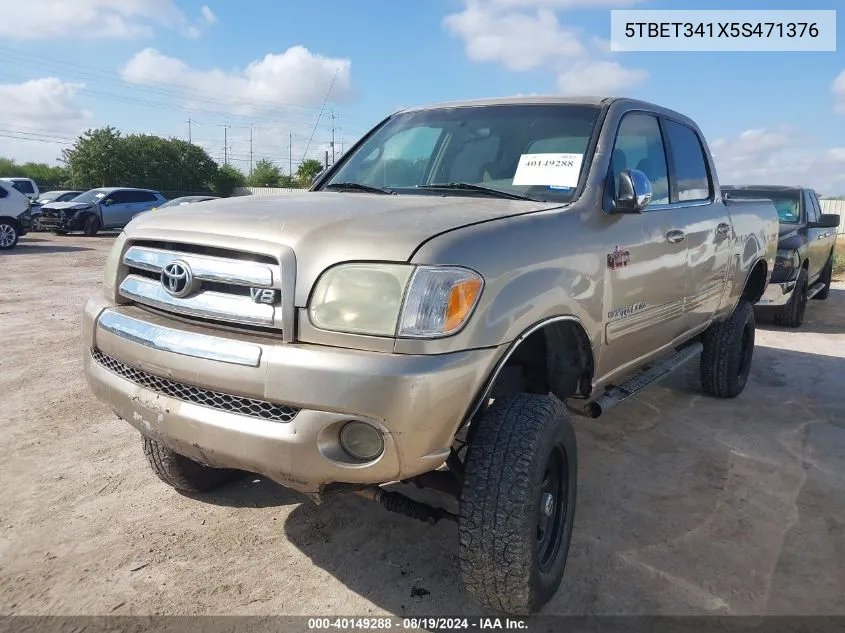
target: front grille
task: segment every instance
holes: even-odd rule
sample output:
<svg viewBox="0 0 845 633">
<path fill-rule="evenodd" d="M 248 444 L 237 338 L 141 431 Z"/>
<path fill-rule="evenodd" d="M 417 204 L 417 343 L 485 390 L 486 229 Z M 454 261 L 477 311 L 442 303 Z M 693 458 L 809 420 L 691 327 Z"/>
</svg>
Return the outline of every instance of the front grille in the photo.
<svg viewBox="0 0 845 633">
<path fill-rule="evenodd" d="M 259 254 L 199 245 L 141 241 L 133 243 L 124 254 L 125 274 L 119 282 L 119 294 L 141 306 L 184 318 L 222 326 L 234 326 L 246 330 L 282 332 L 281 285 L 281 268 L 278 259 Z M 162 283 L 168 266 L 178 262 L 183 277 L 189 273 L 191 281 L 186 281 L 187 289 L 183 294 L 173 294 Z M 269 290 L 274 292 L 269 301 L 260 300 L 260 293 Z"/>
<path fill-rule="evenodd" d="M 268 402 L 219 392 L 190 385 L 163 378 L 131 366 L 111 357 L 97 349 L 91 349 L 93 360 L 106 369 L 119 376 L 136 384 L 179 400 L 189 402 L 214 409 L 260 419 L 278 422 L 290 422 L 299 412 L 298 408 Z"/>
</svg>

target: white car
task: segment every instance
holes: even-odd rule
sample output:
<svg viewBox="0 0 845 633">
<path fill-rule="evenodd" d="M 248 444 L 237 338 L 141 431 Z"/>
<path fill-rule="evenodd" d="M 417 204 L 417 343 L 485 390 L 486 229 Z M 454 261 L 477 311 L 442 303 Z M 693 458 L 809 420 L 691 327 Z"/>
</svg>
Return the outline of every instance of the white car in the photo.
<svg viewBox="0 0 845 633">
<path fill-rule="evenodd" d="M 19 238 L 29 230 L 31 219 L 30 214 L 31 202 L 27 196 L 22 193 L 6 179 L 0 179 L 0 251 L 13 249 Z"/>
<path fill-rule="evenodd" d="M 16 189 L 32 201 L 39 199 L 40 194 L 38 186 L 33 179 L 22 177 L 5 177 L 0 179 L 12 185 Z"/>
</svg>

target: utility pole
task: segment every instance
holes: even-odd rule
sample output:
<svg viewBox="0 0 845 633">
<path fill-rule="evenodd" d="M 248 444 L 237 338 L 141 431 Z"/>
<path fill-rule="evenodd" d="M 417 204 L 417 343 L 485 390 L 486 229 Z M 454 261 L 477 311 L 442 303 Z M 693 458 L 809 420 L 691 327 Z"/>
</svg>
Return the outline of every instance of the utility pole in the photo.
<svg viewBox="0 0 845 633">
<path fill-rule="evenodd" d="M 250 158 L 249 175 L 252 176 L 253 166 L 253 126 L 251 122 L 250 127 Z"/>
<path fill-rule="evenodd" d="M 289 175 L 292 179 L 293 176 L 292 169 L 292 132 L 289 132 Z"/>
<path fill-rule="evenodd" d="M 227 131 L 230 126 L 227 124 L 223 124 L 224 134 L 224 165 L 228 165 L 228 148 Z"/>
<path fill-rule="evenodd" d="M 331 142 L 332 158 L 332 165 L 335 161 L 335 130 L 334 121 L 336 117 L 332 109 L 331 113 L 332 127 L 332 138 Z"/>
<path fill-rule="evenodd" d="M 188 125 L 188 142 L 191 143 L 192 141 L 192 121 L 190 117 L 187 121 Z"/>
<path fill-rule="evenodd" d="M 326 150 L 325 153 L 325 158 L 324 167 L 327 168 L 328 166 L 328 150 Z"/>
</svg>

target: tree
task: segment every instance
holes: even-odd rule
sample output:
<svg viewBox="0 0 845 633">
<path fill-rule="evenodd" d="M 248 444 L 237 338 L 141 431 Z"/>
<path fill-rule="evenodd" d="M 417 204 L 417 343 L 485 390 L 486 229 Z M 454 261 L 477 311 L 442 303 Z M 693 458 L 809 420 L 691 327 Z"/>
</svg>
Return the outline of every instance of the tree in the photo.
<svg viewBox="0 0 845 633">
<path fill-rule="evenodd" d="M 244 187 L 246 180 L 244 174 L 236 168 L 228 164 L 218 167 L 213 189 L 218 195 L 226 197 L 231 195 L 237 187 Z"/>
<path fill-rule="evenodd" d="M 282 174 L 279 181 L 279 187 L 286 188 L 300 188 L 300 185 L 296 178 L 290 176 L 286 174 Z"/>
<path fill-rule="evenodd" d="M 302 186 L 310 186 L 316 175 L 323 170 L 323 165 L 319 160 L 313 159 L 305 159 L 299 166 L 296 173 L 298 179 Z"/>
<path fill-rule="evenodd" d="M 248 186 L 259 187 L 277 187 L 281 186 L 282 175 L 279 168 L 271 161 L 266 159 L 261 159 L 256 163 L 254 168 L 247 180 Z"/>
<path fill-rule="evenodd" d="M 11 159 L 0 157 L 0 177 L 25 177 L 34 180 L 42 191 L 64 187 L 67 179 L 67 173 L 65 169 L 59 166 L 54 166 L 43 163 L 28 162 L 20 165 Z"/>
<path fill-rule="evenodd" d="M 127 182 L 126 158 L 121 133 L 111 126 L 87 131 L 80 136 L 72 147 L 63 151 L 64 158 L 69 169 L 73 176 L 73 185 L 82 188 L 89 188 L 120 185 L 131 186 Z"/>
</svg>

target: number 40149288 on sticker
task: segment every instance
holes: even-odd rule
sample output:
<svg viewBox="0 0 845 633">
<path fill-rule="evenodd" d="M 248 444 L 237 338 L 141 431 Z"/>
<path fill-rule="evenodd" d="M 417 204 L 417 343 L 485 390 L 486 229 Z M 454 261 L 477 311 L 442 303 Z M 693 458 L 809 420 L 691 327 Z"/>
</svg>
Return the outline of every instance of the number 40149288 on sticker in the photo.
<svg viewBox="0 0 845 633">
<path fill-rule="evenodd" d="M 521 154 L 512 184 L 518 186 L 541 186 L 572 187 L 577 186 L 584 154 L 566 153 L 543 153 L 541 154 Z"/>
</svg>

